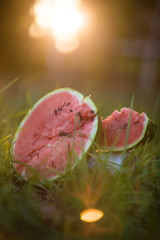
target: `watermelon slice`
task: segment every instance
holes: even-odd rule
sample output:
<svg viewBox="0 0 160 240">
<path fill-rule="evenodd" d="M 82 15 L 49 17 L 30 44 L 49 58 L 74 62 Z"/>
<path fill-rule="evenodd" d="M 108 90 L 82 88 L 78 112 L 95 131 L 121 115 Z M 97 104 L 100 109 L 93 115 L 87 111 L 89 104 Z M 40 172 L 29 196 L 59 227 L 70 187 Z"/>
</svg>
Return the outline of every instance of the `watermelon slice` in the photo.
<svg viewBox="0 0 160 240">
<path fill-rule="evenodd" d="M 135 146 L 140 143 L 144 143 L 147 141 L 153 140 L 152 139 L 155 133 L 156 127 L 154 123 L 150 120 L 144 112 L 140 114 L 137 112 L 128 108 L 123 107 L 120 112 L 116 110 L 109 116 L 105 119 L 102 118 L 102 136 L 100 141 L 100 145 L 103 146 L 108 149 L 112 149 L 114 151 L 122 151 L 126 146 L 126 149 L 129 149 Z"/>
<path fill-rule="evenodd" d="M 26 175 L 27 171 L 26 164 L 36 169 L 43 177 L 53 179 L 59 177 L 58 173 L 65 173 L 69 158 L 71 162 L 72 168 L 76 166 L 77 163 L 89 149 L 96 137 L 99 123 L 97 108 L 89 97 L 85 97 L 78 92 L 69 88 L 63 88 L 54 91 L 41 98 L 33 107 L 22 121 L 14 137 L 12 151 L 14 160 L 15 160 L 14 166 L 17 171 L 23 175 Z"/>
</svg>

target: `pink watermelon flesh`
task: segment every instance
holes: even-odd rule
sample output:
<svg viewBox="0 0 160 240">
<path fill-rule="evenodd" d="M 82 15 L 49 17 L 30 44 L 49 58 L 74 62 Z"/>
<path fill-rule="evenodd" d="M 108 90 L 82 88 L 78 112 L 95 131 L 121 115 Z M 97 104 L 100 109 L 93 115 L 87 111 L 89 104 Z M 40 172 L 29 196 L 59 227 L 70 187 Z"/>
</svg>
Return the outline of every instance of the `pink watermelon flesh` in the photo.
<svg viewBox="0 0 160 240">
<path fill-rule="evenodd" d="M 141 140 L 144 136 L 144 134 L 148 121 L 147 115 L 144 112 L 140 114 L 137 112 L 128 108 L 122 108 L 120 112 L 116 110 L 109 116 L 105 119 L 103 120 L 102 118 L 102 137 L 100 143 L 100 145 L 107 146 L 105 147 L 112 148 L 114 145 L 114 150 L 119 151 L 123 149 L 125 145 L 126 144 L 127 148 L 129 148 L 133 146 Z M 129 116 L 131 113 L 131 118 L 129 132 L 128 142 L 126 143 L 126 137 L 128 124 L 129 120 Z"/>
<path fill-rule="evenodd" d="M 53 169 L 57 171 L 64 172 L 67 166 L 69 153 L 73 151 L 76 152 L 77 156 L 80 156 L 84 147 L 88 141 L 95 123 L 97 115 L 93 109 L 87 103 L 83 102 L 80 104 L 76 96 L 66 91 L 51 95 L 50 95 L 36 106 L 29 116 L 24 122 L 14 143 L 13 154 L 16 160 L 36 168 L 44 177 L 53 178 L 57 175 L 55 172 L 49 170 L 49 168 Z M 15 163 L 16 170 L 22 174 L 26 174 L 26 167 L 21 164 Z M 71 162 L 73 163 L 73 156 Z"/>
</svg>

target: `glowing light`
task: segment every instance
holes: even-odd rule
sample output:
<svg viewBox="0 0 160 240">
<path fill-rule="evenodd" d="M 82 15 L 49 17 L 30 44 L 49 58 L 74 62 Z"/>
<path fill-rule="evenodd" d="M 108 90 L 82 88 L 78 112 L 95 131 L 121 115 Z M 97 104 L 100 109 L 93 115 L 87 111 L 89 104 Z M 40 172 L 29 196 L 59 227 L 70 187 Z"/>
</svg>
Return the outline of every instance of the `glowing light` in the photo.
<svg viewBox="0 0 160 240">
<path fill-rule="evenodd" d="M 77 32 L 80 28 L 82 24 L 82 17 L 79 12 L 74 9 L 73 10 L 70 6 L 66 8 L 60 5 L 58 5 L 57 8 L 54 9 L 53 16 L 51 24 L 51 27 L 56 38 L 63 38 L 63 36 L 76 34 Z"/>
<path fill-rule="evenodd" d="M 75 51 L 79 45 L 79 41 L 77 37 L 75 36 L 76 37 L 72 37 L 72 38 L 65 41 L 61 40 L 57 40 L 55 46 L 57 50 L 64 54 L 66 54 L 71 53 Z"/>
<path fill-rule="evenodd" d="M 35 23 L 38 27 L 42 29 L 44 35 L 44 30 L 52 33 L 52 34 L 56 41 L 56 48 L 62 52 L 68 53 L 73 51 L 78 47 L 79 43 L 78 37 L 78 33 L 83 26 L 84 26 L 85 18 L 79 8 L 80 8 L 80 0 L 38 0 L 32 8 L 30 12 L 35 18 Z M 30 30 L 29 29 L 30 35 L 34 35 L 35 31 L 36 28 L 32 26 Z M 37 34 L 41 35 L 40 33 Z M 72 46 L 70 45 L 73 44 Z M 66 50 L 61 50 L 64 49 Z"/>
<path fill-rule="evenodd" d="M 44 29 L 42 30 L 36 23 L 32 23 L 29 29 L 29 35 L 33 37 L 38 38 L 45 36 L 47 33 L 48 32 Z"/>
<path fill-rule="evenodd" d="M 88 222 L 95 222 L 99 220 L 103 217 L 104 213 L 101 211 L 97 209 L 91 208 L 89 209 L 87 209 L 83 211 L 80 215 L 80 219 L 83 221 Z"/>
<path fill-rule="evenodd" d="M 53 2 L 48 0 L 40 0 L 42 1 L 38 1 L 34 6 L 31 12 L 35 17 L 35 21 L 39 27 L 46 28 L 44 29 L 49 29 L 50 25 L 50 19 L 52 15 L 50 14 L 52 14 Z"/>
</svg>

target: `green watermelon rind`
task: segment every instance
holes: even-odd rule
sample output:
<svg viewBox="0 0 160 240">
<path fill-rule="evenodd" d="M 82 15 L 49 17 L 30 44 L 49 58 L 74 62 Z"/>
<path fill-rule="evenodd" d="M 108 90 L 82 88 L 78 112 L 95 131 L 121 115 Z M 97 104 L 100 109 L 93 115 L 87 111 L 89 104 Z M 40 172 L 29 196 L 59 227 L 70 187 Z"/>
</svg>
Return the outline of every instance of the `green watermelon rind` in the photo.
<svg viewBox="0 0 160 240">
<path fill-rule="evenodd" d="M 98 110 L 96 106 L 90 98 L 91 97 L 85 97 L 80 93 L 77 91 L 67 87 L 66 88 L 62 88 L 54 90 L 55 91 L 50 92 L 42 97 L 42 98 L 38 100 L 28 112 L 21 122 L 14 136 L 11 147 L 11 153 L 13 157 L 13 167 L 15 167 L 14 160 L 14 151 L 16 140 L 17 140 L 26 120 L 30 117 L 31 114 L 38 106 L 40 104 L 46 99 L 54 94 L 57 94 L 63 92 L 68 92 L 75 96 L 78 100 L 81 105 L 84 102 L 88 104 L 97 115 L 95 117 L 93 123 L 94 126 L 93 127 L 90 135 L 89 140 L 82 152 L 79 156 L 76 157 L 78 158 L 76 162 L 76 163 L 73 164 L 71 168 L 73 170 L 77 165 L 79 160 L 80 161 L 82 159 L 83 155 L 87 153 L 92 146 L 92 144 L 97 138 L 97 134 L 99 126 L 100 121 L 99 120 L 98 114 Z M 51 180 L 55 180 L 59 178 L 61 176 L 59 175 L 55 175 L 55 176 L 48 178 Z M 66 170 L 62 173 L 65 174 Z M 26 177 L 25 175 L 24 177 Z"/>
<path fill-rule="evenodd" d="M 149 119 L 148 118 L 148 122 L 144 137 L 142 139 L 137 145 L 144 144 L 147 142 L 149 142 L 154 138 L 156 130 L 156 125 Z"/>
</svg>

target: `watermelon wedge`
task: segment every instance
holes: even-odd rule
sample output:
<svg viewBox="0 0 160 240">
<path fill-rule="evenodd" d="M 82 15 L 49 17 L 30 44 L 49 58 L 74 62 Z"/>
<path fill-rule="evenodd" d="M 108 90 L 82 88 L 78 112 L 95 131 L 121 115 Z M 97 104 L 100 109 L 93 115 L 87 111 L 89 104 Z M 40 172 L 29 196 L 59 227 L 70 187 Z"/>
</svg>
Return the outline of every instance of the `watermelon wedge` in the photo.
<svg viewBox="0 0 160 240">
<path fill-rule="evenodd" d="M 121 151 L 125 148 L 128 149 L 132 148 L 141 143 L 145 143 L 147 141 L 151 141 L 155 133 L 156 127 L 154 123 L 150 120 L 144 112 L 140 114 L 137 112 L 129 108 L 128 108 L 123 107 L 120 111 L 120 112 L 116 110 L 109 116 L 105 119 L 102 118 L 102 136 L 100 141 L 100 145 L 105 147 L 105 148 L 110 150 L 111 149 L 114 151 Z"/>
<path fill-rule="evenodd" d="M 27 169 L 26 165 L 35 168 L 44 178 L 54 179 L 59 177 L 59 173 L 65 173 L 69 160 L 71 163 L 72 168 L 75 167 L 79 160 L 81 160 L 84 154 L 88 151 L 96 137 L 99 124 L 98 112 L 96 107 L 90 98 L 91 97 L 85 97 L 78 92 L 69 88 L 61 88 L 48 94 L 39 100 L 28 113 L 20 124 L 13 141 L 12 150 L 13 157 L 15 161 L 14 166 L 17 171 L 23 175 L 27 175 Z"/>
</svg>

